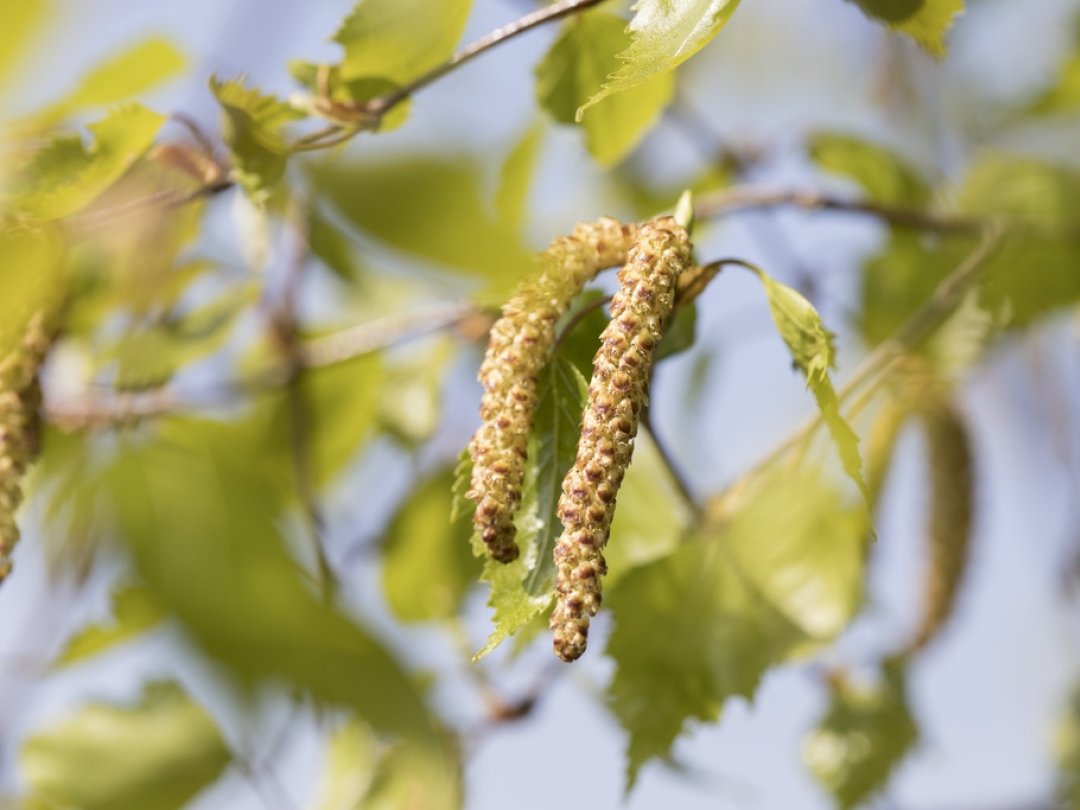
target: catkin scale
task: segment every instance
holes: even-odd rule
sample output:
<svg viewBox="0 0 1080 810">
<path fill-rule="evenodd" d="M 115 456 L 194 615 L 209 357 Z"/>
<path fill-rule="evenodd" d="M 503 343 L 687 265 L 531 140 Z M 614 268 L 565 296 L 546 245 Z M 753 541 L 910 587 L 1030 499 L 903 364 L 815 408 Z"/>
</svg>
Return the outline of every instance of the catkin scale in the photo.
<svg viewBox="0 0 1080 810">
<path fill-rule="evenodd" d="M 646 401 L 653 354 L 673 308 L 678 277 L 690 266 L 691 249 L 687 230 L 668 217 L 644 225 L 618 277 L 620 287 L 611 304 L 611 318 L 601 337 L 601 347 L 596 354 L 575 462 L 564 480 L 557 514 L 564 527 L 553 552 L 556 569 L 555 604 L 550 620 L 556 656 L 567 662 L 577 659 L 585 650 L 591 617 L 598 612 L 601 601 L 601 580 L 607 569 L 603 551 L 609 535 L 618 492 L 631 458 L 640 415 Z"/>
<path fill-rule="evenodd" d="M 950 406 L 944 404 L 925 409 L 922 419 L 927 439 L 932 497 L 927 528 L 927 559 L 925 565 L 923 600 L 920 623 L 907 649 L 910 655 L 921 651 L 935 639 L 951 615 L 968 561 L 973 509 L 973 466 L 969 434 L 959 414 Z"/>
<path fill-rule="evenodd" d="M 23 500 L 22 479 L 29 465 L 38 452 L 40 391 L 37 375 L 51 344 L 43 315 L 39 313 L 30 320 L 21 343 L 0 362 L 0 583 L 12 571 L 11 555 L 20 536 L 14 514 Z"/>
<path fill-rule="evenodd" d="M 520 503 L 528 445 L 537 398 L 537 380 L 555 341 L 555 326 L 581 288 L 602 269 L 623 263 L 636 235 L 637 227 L 624 225 L 606 217 L 593 224 L 579 224 L 570 236 L 557 238 L 540 257 L 540 274 L 526 282 L 502 308 L 502 315 L 491 328 L 488 346 L 477 377 L 484 388 L 480 409 L 482 423 L 470 442 L 469 453 L 473 464 L 471 486 L 466 496 L 476 504 L 473 520 L 475 528 L 493 558 L 504 563 L 513 561 L 520 554 L 515 541 L 514 515 Z"/>
</svg>

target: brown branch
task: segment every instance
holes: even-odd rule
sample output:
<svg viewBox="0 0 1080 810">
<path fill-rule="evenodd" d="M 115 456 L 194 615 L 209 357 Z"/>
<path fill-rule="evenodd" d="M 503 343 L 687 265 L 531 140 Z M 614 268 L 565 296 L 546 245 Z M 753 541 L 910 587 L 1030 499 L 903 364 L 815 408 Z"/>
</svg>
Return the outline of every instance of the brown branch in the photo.
<svg viewBox="0 0 1080 810">
<path fill-rule="evenodd" d="M 734 213 L 783 207 L 793 207 L 809 211 L 830 211 L 869 216 L 897 226 L 944 233 L 977 234 L 989 224 L 991 218 L 943 215 L 933 213 L 920 209 L 888 205 L 865 200 L 849 200 L 810 190 L 764 190 L 751 186 L 736 186 L 725 190 L 699 196 L 695 202 L 695 218 L 710 219 Z"/>
</svg>

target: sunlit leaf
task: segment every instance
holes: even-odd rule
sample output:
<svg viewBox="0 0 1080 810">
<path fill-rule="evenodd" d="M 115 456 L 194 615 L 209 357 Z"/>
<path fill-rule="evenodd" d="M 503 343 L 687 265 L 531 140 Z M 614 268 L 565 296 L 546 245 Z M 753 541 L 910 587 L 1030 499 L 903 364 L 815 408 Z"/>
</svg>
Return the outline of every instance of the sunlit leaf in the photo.
<svg viewBox="0 0 1080 810">
<path fill-rule="evenodd" d="M 1080 54 L 1071 54 L 1062 65 L 1053 83 L 1035 98 L 1023 111 L 1029 115 L 1059 115 L 1074 114 L 1080 110 Z"/>
<path fill-rule="evenodd" d="M 545 130 L 540 125 L 533 125 L 527 129 L 506 158 L 501 168 L 495 202 L 496 211 L 502 222 L 508 229 L 521 234 L 528 215 L 528 196 L 532 186 Z"/>
<path fill-rule="evenodd" d="M 63 650 L 54 662 L 54 666 L 64 666 L 83 661 L 107 651 L 142 634 L 158 625 L 165 618 L 165 614 L 149 590 L 140 585 L 128 584 L 116 588 L 111 595 L 112 617 L 111 622 L 91 624 L 81 629 L 67 641 Z"/>
<path fill-rule="evenodd" d="M 417 355 L 390 365 L 386 370 L 385 380 L 381 386 L 378 418 L 379 426 L 406 447 L 415 448 L 427 441 L 438 428 L 442 415 L 441 404 L 443 383 L 447 364 L 455 355 L 454 348 L 449 340 L 438 340 Z"/>
<path fill-rule="evenodd" d="M 850 135 L 824 132 L 815 134 L 810 140 L 808 146 L 811 159 L 823 170 L 846 177 L 861 186 L 870 200 L 885 204 L 923 206 L 930 200 L 930 189 L 918 170 L 899 155 L 879 144 Z"/>
<path fill-rule="evenodd" d="M 166 118 L 137 104 L 127 104 L 114 109 L 101 120 L 87 127 L 92 137 L 91 143 L 87 145 L 79 134 L 57 135 L 37 152 L 12 180 L 7 199 L 0 198 L 4 206 L 39 220 L 53 220 L 69 215 L 87 206 L 123 175 L 151 146 Z"/>
<path fill-rule="evenodd" d="M 402 504 L 386 533 L 382 581 L 388 605 L 400 620 L 412 622 L 452 618 L 456 614 L 464 597 L 479 578 L 482 563 L 473 556 L 470 546 L 472 526 L 467 516 L 450 521 L 453 471 L 447 467 L 418 483 L 410 496 Z"/>
<path fill-rule="evenodd" d="M 222 773 L 232 757 L 212 719 L 173 682 L 149 683 L 138 703 L 129 707 L 95 702 L 82 707 L 68 718 L 30 736 L 19 755 L 20 771 L 36 797 L 63 807 L 77 807 L 86 810 L 179 810 Z"/>
<path fill-rule="evenodd" d="M 352 719 L 333 734 L 327 746 L 327 760 L 316 797 L 310 810 L 397 810 L 401 808 L 423 808 L 427 810 L 456 810 L 462 806 L 459 764 L 449 750 L 442 756 L 434 757 L 407 744 L 388 745 L 381 743 L 365 724 Z"/>
<path fill-rule="evenodd" d="M 604 12 L 597 12 L 577 16 L 566 23 L 562 34 L 536 68 L 538 98 L 541 104 L 560 124 L 575 123 L 577 113 L 601 87 L 608 76 L 616 72 L 622 65 L 618 57 L 630 44 L 624 19 Z M 673 72 L 664 71 L 598 103 L 581 120 L 589 152 L 603 165 L 615 164 L 632 150 L 657 120 L 662 110 L 671 99 L 675 85 Z"/>
<path fill-rule="evenodd" d="M 210 87 L 224 110 L 224 137 L 234 158 L 237 177 L 242 186 L 256 204 L 265 204 L 286 169 L 289 147 L 283 131 L 286 124 L 305 117 L 302 112 L 273 96 L 245 86 L 241 79 L 222 81 L 215 77 L 210 80 Z"/>
<path fill-rule="evenodd" d="M 360 0 L 333 37 L 346 50 L 340 71 L 345 79 L 365 77 L 383 78 L 401 84 L 413 79 L 444 61 L 452 52 L 461 36 L 472 6 L 472 0 Z"/>
<path fill-rule="evenodd" d="M 727 22 L 739 4 L 739 0 L 639 0 L 634 7 L 635 14 L 628 27 L 631 38 L 629 46 L 617 56 L 621 63 L 599 91 L 578 111 L 578 115 L 587 114 L 590 108 L 614 93 L 624 92 L 671 71 L 695 54 L 709 42 Z"/>
<path fill-rule="evenodd" d="M 472 160 L 424 157 L 391 159 L 367 164 L 320 163 L 310 167 L 316 190 L 334 205 L 354 226 L 400 251 L 478 277 L 502 290 L 510 289 L 533 265 L 532 255 L 524 248 L 516 228 L 494 216 L 485 195 L 479 169 Z"/>
<path fill-rule="evenodd" d="M 151 37 L 105 61 L 83 76 L 78 86 L 59 103 L 60 108 L 69 110 L 113 104 L 133 98 L 174 77 L 184 70 L 186 63 L 183 55 L 170 40 L 159 37 Z"/>
<path fill-rule="evenodd" d="M 946 54 L 946 36 L 956 16 L 963 12 L 965 7 L 964 0 L 854 0 L 868 16 L 881 22 L 893 30 L 911 37 L 928 52 L 940 58 Z"/>
<path fill-rule="evenodd" d="M 63 256 L 63 245 L 54 233 L 47 231 L 16 230 L 8 231 L 0 229 L 0 265 L 3 269 L 3 293 L 0 297 L 0 357 L 5 356 L 21 340 L 26 324 L 36 311 L 45 306 L 52 306 L 59 296 L 60 266 Z"/>
<path fill-rule="evenodd" d="M 8 84 L 12 70 L 33 42 L 34 38 L 46 19 L 51 4 L 45 0 L 23 0 L 19 2 L 5 3 L 0 9 L 0 91 Z"/>
<path fill-rule="evenodd" d="M 628 778 L 632 785 L 641 766 L 652 758 L 664 758 L 690 720 L 715 721 L 728 697 L 752 697 L 765 670 L 834 636 L 848 623 L 860 600 L 866 524 L 862 512 L 846 505 L 818 471 L 787 473 L 780 471 L 751 483 L 713 506 L 708 524 L 669 555 L 624 575 L 605 599 L 616 623 L 607 651 L 618 667 L 609 691 L 610 705 L 629 735 Z"/>
<path fill-rule="evenodd" d="M 127 443 L 105 478 L 119 533 L 131 548 L 138 573 L 166 609 L 177 618 L 200 647 L 245 683 L 278 682 L 294 685 L 321 702 L 351 706 L 378 730 L 423 739 L 431 734 L 430 720 L 417 688 L 389 654 L 370 634 L 318 596 L 284 546 L 280 523 L 290 480 L 273 451 L 271 436 L 235 425 L 177 420 L 158 424 L 158 435 L 140 443 Z"/>
<path fill-rule="evenodd" d="M 906 675 L 902 662 L 894 660 L 885 663 L 879 682 L 871 685 L 852 683 L 841 677 L 833 682 L 833 700 L 826 715 L 804 742 L 803 755 L 810 770 L 844 810 L 858 806 L 885 787 L 892 773 L 917 740 L 918 732 L 907 705 Z"/>
<path fill-rule="evenodd" d="M 856 484 L 869 505 L 869 495 L 863 475 L 857 436 L 840 412 L 839 402 L 828 372 L 836 362 L 832 334 L 826 330 L 816 310 L 799 292 L 758 271 L 758 275 L 764 286 L 773 320 L 796 365 L 805 376 L 838 452 L 845 471 Z"/>
</svg>

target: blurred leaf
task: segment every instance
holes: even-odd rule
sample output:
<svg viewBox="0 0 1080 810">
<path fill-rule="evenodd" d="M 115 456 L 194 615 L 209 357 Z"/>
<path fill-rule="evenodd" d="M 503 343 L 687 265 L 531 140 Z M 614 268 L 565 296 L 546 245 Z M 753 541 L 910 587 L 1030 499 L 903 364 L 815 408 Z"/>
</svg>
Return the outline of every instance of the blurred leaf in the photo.
<svg viewBox="0 0 1080 810">
<path fill-rule="evenodd" d="M 870 201 L 879 203 L 920 207 L 928 204 L 931 194 L 930 189 L 918 170 L 899 155 L 878 144 L 854 136 L 837 133 L 823 132 L 812 136 L 808 145 L 810 157 L 822 170 L 846 177 L 861 186 Z"/>
<path fill-rule="evenodd" d="M 422 697 L 410 679 L 377 640 L 326 601 L 319 598 L 285 548 L 280 528 L 289 490 L 288 475 L 272 450 L 275 436 L 249 426 L 178 419 L 159 422 L 157 435 L 143 442 L 127 444 L 106 475 L 110 512 L 115 515 L 120 536 L 130 545 L 138 572 L 165 608 L 178 619 L 200 647 L 245 683 L 282 682 L 298 687 L 320 702 L 350 706 L 381 732 L 395 732 L 419 740 L 429 739 L 433 729 Z"/>
<path fill-rule="evenodd" d="M 77 88 L 57 104 L 61 111 L 109 105 L 128 100 L 181 73 L 186 68 L 186 61 L 183 55 L 170 40 L 159 37 L 150 37 L 102 63 L 83 76 Z"/>
<path fill-rule="evenodd" d="M 361 284 L 368 272 L 359 255 L 356 247 L 345 233 L 328 218 L 314 210 L 308 221 L 308 241 L 312 252 L 336 277 L 349 284 Z"/>
<path fill-rule="evenodd" d="M 536 68 L 537 92 L 540 103 L 560 124 L 574 124 L 578 112 L 622 64 L 618 55 L 626 50 L 630 42 L 624 19 L 605 12 L 595 12 L 576 16 L 566 23 L 560 36 Z M 617 163 L 633 149 L 655 123 L 675 91 L 674 73 L 664 71 L 596 104 L 580 122 L 585 131 L 588 150 L 603 166 Z"/>
<path fill-rule="evenodd" d="M 435 759 L 407 745 L 388 746 L 380 743 L 365 724 L 352 720 L 333 734 L 328 745 L 328 759 L 312 810 L 398 810 L 402 808 L 416 808 L 426 810 L 455 810 L 463 805 L 458 763 L 450 755 Z"/>
<path fill-rule="evenodd" d="M 495 204 L 496 210 L 502 224 L 515 233 L 522 234 L 527 218 L 527 205 L 529 193 L 532 186 L 544 133 L 544 128 L 540 125 L 534 125 L 529 127 L 507 157 L 501 168 Z"/>
<path fill-rule="evenodd" d="M 578 115 L 586 114 L 589 109 L 612 94 L 629 90 L 657 77 L 669 73 L 704 47 L 726 23 L 737 7 L 740 0 L 638 0 L 634 7 L 635 14 L 628 27 L 631 38 L 629 46 L 617 56 L 622 63 L 593 97 L 578 110 Z"/>
<path fill-rule="evenodd" d="M 773 319 L 781 336 L 791 353 L 795 364 L 806 377 L 807 383 L 815 398 L 846 473 L 859 488 L 869 508 L 869 493 L 863 476 L 857 436 L 840 412 L 839 402 L 828 373 L 835 363 L 835 350 L 833 344 L 833 335 L 826 330 L 816 310 L 799 292 L 773 279 L 758 269 L 757 274 L 763 283 Z"/>
<path fill-rule="evenodd" d="M 178 810 L 221 775 L 232 757 L 211 717 L 173 682 L 157 682 L 145 686 L 140 702 L 130 707 L 95 702 L 81 708 L 69 718 L 29 737 L 20 754 L 20 770 L 37 797 L 61 807 L 77 807 L 83 810 Z"/>
<path fill-rule="evenodd" d="M 691 302 L 688 306 L 683 306 L 677 309 L 673 317 L 667 326 L 657 347 L 654 362 L 658 362 L 685 352 L 693 346 L 696 338 L 697 310 L 696 303 Z"/>
<path fill-rule="evenodd" d="M 418 483 L 409 498 L 401 505 L 386 534 L 383 570 L 383 585 L 388 605 L 398 618 L 407 622 L 428 621 L 451 618 L 456 615 L 465 596 L 480 577 L 482 565 L 471 553 L 470 542 L 473 527 L 467 516 L 450 521 L 453 478 L 453 469 L 446 467 Z"/>
<path fill-rule="evenodd" d="M 604 552 L 609 568 L 603 584 L 609 589 L 627 572 L 672 553 L 690 524 L 691 515 L 672 479 L 671 473 L 647 430 L 639 429 L 634 445 L 633 458 L 619 491 L 618 503 L 611 529 L 609 542 Z"/>
<path fill-rule="evenodd" d="M 1027 223 L 1027 228 L 1014 235 L 992 258 L 983 272 L 982 303 L 991 309 L 1005 313 L 1011 326 L 1024 327 L 1042 316 L 1080 300 L 1080 274 L 1076 270 L 1080 257 L 1080 173 L 1070 167 L 1053 165 L 1021 157 L 990 153 L 979 158 L 970 169 L 958 194 L 958 206 L 963 212 L 977 215 L 998 214 L 1011 215 Z"/>
<path fill-rule="evenodd" d="M 1054 81 L 1041 93 L 1036 96 L 1023 110 L 1024 114 L 1043 116 L 1069 114 L 1073 114 L 1080 110 L 1080 53 L 1073 52 L 1063 63 Z"/>
<path fill-rule="evenodd" d="M 1058 770 L 1055 796 L 1061 803 L 1061 810 L 1080 810 L 1080 689 L 1075 689 L 1066 709 L 1066 713 L 1059 728 L 1056 743 Z"/>
<path fill-rule="evenodd" d="M 834 691 L 832 703 L 826 715 L 804 743 L 803 756 L 810 770 L 844 810 L 858 806 L 885 787 L 892 773 L 917 740 L 918 732 L 907 705 L 906 673 L 900 660 L 885 662 L 879 684 L 867 687 L 849 683 L 842 679 L 833 684 Z"/>
<path fill-rule="evenodd" d="M 523 246 L 516 228 L 494 216 L 484 194 L 479 169 L 470 159 L 419 157 L 390 159 L 368 164 L 321 163 L 310 166 L 316 193 L 323 195 L 357 228 L 402 252 L 477 276 L 501 291 L 509 290 L 534 265 L 532 256 Z"/>
<path fill-rule="evenodd" d="M 326 98 L 345 106 L 338 111 L 314 104 L 314 99 L 296 101 L 309 110 L 310 114 L 330 120 L 335 120 L 346 126 L 355 126 L 357 122 L 356 111 L 350 108 L 358 106 L 377 97 L 393 93 L 401 88 L 401 84 L 384 78 L 363 77 L 348 79 L 343 78 L 341 67 L 336 65 L 322 65 L 302 60 L 291 60 L 288 66 L 292 76 L 316 98 Z M 407 121 L 411 108 L 411 99 L 405 99 L 383 114 L 378 121 L 378 131 L 385 133 L 398 128 Z"/>
<path fill-rule="evenodd" d="M 732 696 L 752 697 L 765 670 L 834 636 L 850 619 L 860 598 L 865 524 L 862 514 L 844 505 L 818 471 L 776 472 L 746 486 L 712 508 L 712 517 L 698 535 L 683 542 L 670 555 L 625 574 L 605 599 L 616 622 L 607 650 L 618 668 L 609 690 L 610 705 L 629 735 L 628 782 L 632 787 L 641 766 L 653 758 L 665 758 L 689 720 L 716 721 L 725 701 Z"/>
<path fill-rule="evenodd" d="M 84 627 L 68 640 L 63 650 L 54 662 L 54 667 L 61 667 L 86 660 L 134 638 L 155 627 L 165 618 L 165 613 L 145 585 L 128 584 L 117 587 L 111 595 L 113 621 L 109 623 L 92 624 Z"/>
<path fill-rule="evenodd" d="M 9 83 L 12 71 L 32 44 L 37 33 L 43 26 L 51 5 L 47 0 L 20 0 L 20 2 L 6 3 L 0 6 L 0 92 Z"/>
<path fill-rule="evenodd" d="M 0 297 L 0 357 L 6 356 L 22 339 L 26 325 L 32 316 L 43 306 L 52 306 L 60 293 L 60 266 L 64 248 L 56 233 L 48 230 L 6 230 L 0 227 L 0 265 L 3 269 L 3 293 Z"/>
<path fill-rule="evenodd" d="M 397 440 L 409 448 L 414 448 L 429 440 L 437 429 L 442 415 L 441 410 L 442 388 L 447 364 L 455 355 L 453 342 L 448 338 L 434 340 L 430 346 L 413 357 L 390 365 L 385 374 L 385 382 L 381 385 L 378 420 L 381 427 Z"/>
<path fill-rule="evenodd" d="M 402 85 L 441 63 L 451 55 L 461 36 L 472 6 L 472 0 L 359 0 L 332 39 L 343 46 L 345 54 L 340 67 L 345 80 L 365 77 L 384 78 Z"/>
<path fill-rule="evenodd" d="M 933 56 L 943 58 L 946 52 L 945 37 L 955 17 L 965 10 L 964 0 L 854 0 L 867 15 L 887 25 L 890 29 L 908 35 Z"/>
<path fill-rule="evenodd" d="M 127 104 L 115 108 L 99 121 L 87 127 L 94 140 L 88 147 L 79 134 L 57 135 L 34 154 L 13 179 L 3 206 L 39 220 L 59 219 L 86 207 L 122 176 L 151 146 L 166 118 L 137 104 Z"/>
<path fill-rule="evenodd" d="M 245 86 L 242 79 L 222 81 L 212 76 L 209 86 L 224 110 L 224 136 L 235 162 L 235 171 L 239 182 L 256 205 L 264 205 L 284 174 L 290 149 L 284 134 L 284 126 L 305 116 L 302 112 L 273 96 Z"/>
</svg>

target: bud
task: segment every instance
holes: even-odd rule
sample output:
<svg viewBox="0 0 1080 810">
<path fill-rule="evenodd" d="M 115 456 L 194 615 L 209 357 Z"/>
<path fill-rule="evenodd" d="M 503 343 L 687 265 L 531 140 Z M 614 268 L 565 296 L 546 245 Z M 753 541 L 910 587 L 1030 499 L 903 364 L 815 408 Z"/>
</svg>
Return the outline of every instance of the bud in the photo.
<svg viewBox="0 0 1080 810">
<path fill-rule="evenodd" d="M 21 343 L 0 362 L 0 583 L 9 575 L 12 566 L 10 556 L 20 536 L 14 515 L 23 498 L 21 483 L 28 466 L 36 455 L 38 448 L 40 391 L 37 374 L 49 349 L 50 339 L 40 313 L 31 318 Z"/>
<path fill-rule="evenodd" d="M 473 525 L 494 559 L 504 563 L 513 561 L 520 554 L 515 541 L 514 514 L 520 504 L 529 436 L 532 430 L 539 375 L 554 345 L 556 324 L 580 289 L 602 269 L 624 263 L 637 229 L 606 218 L 592 224 L 579 224 L 571 236 L 558 238 L 540 257 L 540 275 L 525 282 L 502 308 L 502 315 L 491 328 L 489 342 L 478 376 L 484 389 L 480 410 L 483 422 L 470 441 L 469 450 L 473 465 L 471 488 L 465 495 L 476 504 Z"/>
<path fill-rule="evenodd" d="M 645 406 L 654 351 L 673 308 L 677 282 L 692 260 L 688 232 L 671 218 L 664 218 L 644 225 L 624 267 L 618 274 L 620 287 L 611 304 L 611 319 L 601 337 L 601 346 L 596 355 L 575 463 L 564 480 L 558 510 L 564 529 L 553 550 L 556 569 L 556 603 L 550 621 L 555 652 L 563 661 L 574 661 L 584 652 L 591 618 L 598 611 L 601 603 L 601 579 L 607 570 L 602 551 L 608 539 L 619 487 L 630 462 L 641 409 Z"/>
</svg>

